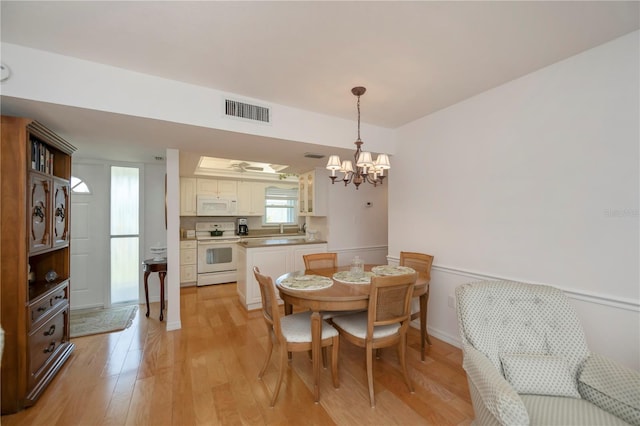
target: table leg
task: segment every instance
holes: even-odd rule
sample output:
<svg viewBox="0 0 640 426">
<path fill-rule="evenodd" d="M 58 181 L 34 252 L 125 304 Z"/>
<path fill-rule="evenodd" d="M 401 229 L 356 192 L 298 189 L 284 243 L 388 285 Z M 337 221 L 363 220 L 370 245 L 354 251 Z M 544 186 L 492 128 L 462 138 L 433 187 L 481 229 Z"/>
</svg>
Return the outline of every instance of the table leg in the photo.
<svg viewBox="0 0 640 426">
<path fill-rule="evenodd" d="M 285 315 L 289 315 L 293 313 L 293 306 L 291 303 L 285 302 L 284 303 L 284 309 Z"/>
<path fill-rule="evenodd" d="M 165 306 L 164 285 L 165 278 L 166 274 L 166 271 L 160 271 L 159 273 L 160 285 L 160 315 L 159 320 L 163 322 L 163 315 Z"/>
<path fill-rule="evenodd" d="M 320 368 L 322 356 L 321 345 L 322 321 L 322 317 L 319 311 L 313 311 L 311 318 L 312 346 L 313 378 L 314 376 L 314 397 L 316 402 L 319 402 L 319 392 Z"/>
<path fill-rule="evenodd" d="M 420 327 L 421 349 L 421 360 L 424 361 L 425 359 L 425 347 L 427 336 L 426 324 L 427 320 L 426 315 L 427 317 L 427 295 L 426 293 L 419 296 L 420 312 Z"/>
<path fill-rule="evenodd" d="M 149 303 L 148 284 L 148 276 L 150 275 L 150 271 L 145 271 L 144 274 L 144 286 L 146 302 L 146 309 L 147 307 L 146 317 L 149 317 L 149 311 L 150 313 L 149 307 Z"/>
</svg>

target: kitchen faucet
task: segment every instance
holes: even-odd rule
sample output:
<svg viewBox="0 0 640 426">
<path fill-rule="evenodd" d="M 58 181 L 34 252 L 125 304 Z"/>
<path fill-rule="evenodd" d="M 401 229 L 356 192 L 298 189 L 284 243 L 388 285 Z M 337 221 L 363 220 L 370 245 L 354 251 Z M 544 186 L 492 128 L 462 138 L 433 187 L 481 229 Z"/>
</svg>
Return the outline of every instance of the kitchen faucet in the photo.
<svg viewBox="0 0 640 426">
<path fill-rule="evenodd" d="M 282 222 L 280 225 L 280 234 L 283 234 L 284 232 L 284 228 Z"/>
</svg>

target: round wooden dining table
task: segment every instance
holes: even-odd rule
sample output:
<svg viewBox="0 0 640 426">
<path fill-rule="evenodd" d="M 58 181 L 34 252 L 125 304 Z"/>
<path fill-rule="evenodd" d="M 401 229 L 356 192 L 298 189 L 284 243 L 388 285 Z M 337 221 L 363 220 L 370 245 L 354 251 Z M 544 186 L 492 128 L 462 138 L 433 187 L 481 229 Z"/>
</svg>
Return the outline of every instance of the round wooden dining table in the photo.
<svg viewBox="0 0 640 426">
<path fill-rule="evenodd" d="M 287 273 L 277 278 L 276 285 L 281 298 L 284 302 L 285 315 L 292 314 L 294 305 L 311 310 L 312 354 L 314 385 L 314 401 L 319 402 L 320 393 L 319 389 L 320 367 L 322 361 L 321 340 L 322 312 L 331 311 L 335 312 L 368 309 L 369 284 L 357 284 L 347 283 L 334 279 L 333 275 L 337 272 L 350 270 L 350 266 L 341 266 L 343 267 L 304 270 Z M 298 290 L 287 288 L 281 284 L 283 280 L 300 275 L 319 275 L 332 278 L 334 284 L 327 288 L 318 290 Z M 414 297 L 420 297 L 421 308 L 426 308 L 426 297 L 429 281 L 425 273 L 419 273 L 414 289 Z M 421 330 L 426 328 L 426 309 L 421 309 Z M 376 265 L 367 264 L 364 271 L 370 271 Z"/>
</svg>

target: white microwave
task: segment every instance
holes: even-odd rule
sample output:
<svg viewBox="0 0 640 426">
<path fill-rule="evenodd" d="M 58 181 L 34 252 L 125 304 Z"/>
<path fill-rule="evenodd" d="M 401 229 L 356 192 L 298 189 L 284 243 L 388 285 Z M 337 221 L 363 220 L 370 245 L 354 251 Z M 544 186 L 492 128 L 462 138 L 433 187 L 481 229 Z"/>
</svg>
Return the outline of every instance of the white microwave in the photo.
<svg viewBox="0 0 640 426">
<path fill-rule="evenodd" d="M 237 198 L 226 197 L 222 198 L 209 195 L 198 195 L 196 198 L 197 202 L 196 211 L 197 216 L 233 216 L 237 215 Z"/>
</svg>

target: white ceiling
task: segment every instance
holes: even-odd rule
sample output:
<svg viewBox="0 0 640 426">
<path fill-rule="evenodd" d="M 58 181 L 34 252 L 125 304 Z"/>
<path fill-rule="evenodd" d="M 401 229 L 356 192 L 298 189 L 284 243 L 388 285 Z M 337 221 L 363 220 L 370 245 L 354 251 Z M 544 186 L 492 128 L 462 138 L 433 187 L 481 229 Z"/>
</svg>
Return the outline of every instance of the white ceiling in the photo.
<svg viewBox="0 0 640 426">
<path fill-rule="evenodd" d="M 392 129 L 516 78 L 640 28 L 640 2 L 580 1 L 556 2 L 364 2 L 184 2 L 95 2 L 26 2 L 1 1 L 1 37 L 3 41 L 168 78 L 329 115 L 355 120 L 355 100 L 349 89 L 360 84 L 368 89 L 362 100 L 362 121 Z M 182 150 L 197 152 L 202 141 L 216 131 L 3 97 L 3 112 L 19 113 L 39 119 L 77 145 L 100 147 L 95 141 L 115 140 L 112 132 L 134 132 L 136 143 L 128 148 L 146 155 L 164 152 L 163 136 L 179 133 L 185 141 Z M 322 147 L 302 146 L 273 159 L 274 150 L 265 151 L 265 157 L 249 160 L 285 164 L 298 161 L 302 150 L 322 151 Z M 224 152 L 213 152 L 209 155 L 240 159 L 241 149 L 252 151 L 260 138 L 226 135 L 241 140 Z M 118 155 L 105 149 L 101 155 L 107 159 Z M 344 137 L 354 139 L 355 132 Z"/>
</svg>

